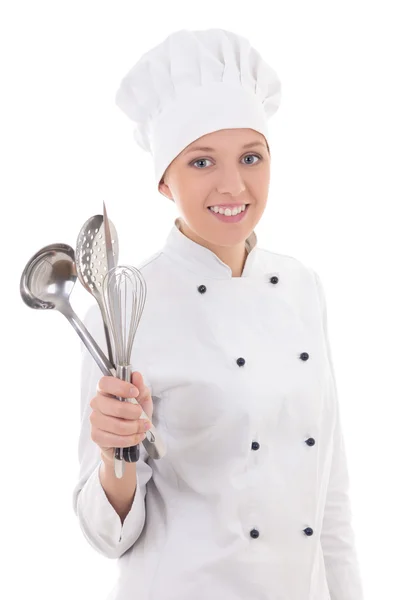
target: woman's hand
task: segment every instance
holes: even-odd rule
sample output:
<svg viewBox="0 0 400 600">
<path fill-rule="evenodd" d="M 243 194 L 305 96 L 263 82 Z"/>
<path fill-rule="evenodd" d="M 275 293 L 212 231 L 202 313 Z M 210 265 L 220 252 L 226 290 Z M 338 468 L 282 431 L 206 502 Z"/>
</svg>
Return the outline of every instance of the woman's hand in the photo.
<svg viewBox="0 0 400 600">
<path fill-rule="evenodd" d="M 143 377 L 140 372 L 136 371 L 131 374 L 131 384 L 112 376 L 103 376 L 99 381 L 97 387 L 97 394 L 92 399 L 90 403 L 92 410 L 89 418 L 91 423 L 91 439 L 98 445 L 105 460 L 113 463 L 114 457 L 114 449 L 128 447 L 136 445 L 144 439 L 146 431 L 144 427 L 146 422 L 152 423 L 144 418 L 140 418 L 143 410 L 151 421 L 153 413 L 153 404 L 150 390 L 144 383 Z M 135 398 L 139 404 L 133 404 L 129 402 L 117 400 L 116 396 L 127 398 Z M 134 392 L 130 391 L 133 386 Z"/>
</svg>

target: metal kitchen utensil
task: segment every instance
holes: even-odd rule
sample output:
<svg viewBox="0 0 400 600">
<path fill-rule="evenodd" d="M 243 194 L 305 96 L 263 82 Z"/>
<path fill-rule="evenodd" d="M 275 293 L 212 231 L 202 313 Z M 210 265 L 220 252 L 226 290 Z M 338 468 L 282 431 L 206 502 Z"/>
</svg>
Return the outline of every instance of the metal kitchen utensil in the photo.
<svg viewBox="0 0 400 600">
<path fill-rule="evenodd" d="M 146 284 L 140 271 L 131 266 L 116 266 L 106 273 L 102 290 L 107 321 L 114 342 L 117 378 L 130 382 L 132 370 L 130 363 L 134 337 L 143 311 L 146 295 Z M 139 444 L 126 448 L 115 448 L 114 467 L 115 473 L 118 478 L 122 478 L 125 467 L 125 462 L 138 462 L 140 455 L 140 446 Z M 126 401 L 121 397 L 117 397 L 121 401 Z"/>
<path fill-rule="evenodd" d="M 147 292 L 146 283 L 140 272 L 133 267 L 133 271 L 136 275 L 132 291 L 132 297 L 128 299 L 128 304 L 124 306 L 131 308 L 135 306 L 136 314 L 136 322 L 133 323 L 132 343 L 129 339 L 130 347 L 128 357 L 125 364 L 130 366 L 130 357 L 134 336 L 142 314 Z M 152 426 L 142 442 L 150 457 L 155 458 L 160 458 L 166 454 L 166 450 L 164 442 L 154 426 Z M 138 445 L 128 448 L 120 449 L 116 449 L 114 456 L 114 467 L 115 473 L 123 474 L 124 467 L 121 463 L 121 458 L 126 460 L 126 462 L 134 462 L 138 460 L 139 456 L 139 450 Z M 112 246 L 111 233 L 105 204 L 103 201 L 103 211 L 106 253 L 107 257 L 108 273 L 117 266 L 115 256 L 112 251 Z M 120 302 L 115 300 L 120 300 L 119 296 L 114 296 L 114 300 L 112 304 L 114 321 L 120 325 L 119 331 L 126 331 L 126 326 L 128 318 L 125 311 L 123 315 L 121 315 L 123 307 Z M 135 398 L 128 399 L 120 398 L 123 401 L 128 401 L 135 404 L 139 404 Z M 148 418 L 143 410 L 140 418 Z M 124 318 L 125 330 L 121 327 Z M 120 376 L 127 377 L 126 373 L 122 372 Z M 131 377 L 131 373 L 129 373 L 129 382 Z"/>
<path fill-rule="evenodd" d="M 77 239 L 75 257 L 78 276 L 81 283 L 88 292 L 93 295 L 99 306 L 102 316 L 104 327 L 109 358 L 111 363 L 115 366 L 114 353 L 104 311 L 103 299 L 101 290 L 105 276 L 109 268 L 107 261 L 103 215 L 96 215 L 91 217 L 85 222 L 80 231 Z M 113 223 L 109 220 L 109 226 L 112 238 L 111 243 L 115 262 L 118 263 L 119 246 L 117 233 Z"/>
<path fill-rule="evenodd" d="M 140 451 L 139 444 L 130 448 L 119 448 L 114 450 L 114 471 L 117 477 L 121 478 L 125 470 L 124 459 L 127 462 L 138 462 L 140 455 Z M 105 203 L 103 200 L 103 218 L 104 226 L 105 248 L 105 258 L 107 266 L 107 272 L 116 267 L 118 261 L 118 257 L 113 250 L 111 235 L 111 228 L 106 209 Z M 113 313 L 114 321 L 120 324 L 122 328 L 121 317 L 116 299 L 117 298 L 113 298 Z M 121 401 L 125 401 L 124 398 L 117 396 L 116 398 Z M 119 376 L 126 377 L 126 373 L 119 373 Z M 104 293 L 102 295 L 104 304 Z M 107 321 L 107 314 L 105 317 L 105 321 Z M 129 382 L 131 374 L 129 374 Z M 114 342 L 114 349 L 115 347 L 115 340 Z M 101 291 L 104 292 L 104 288 Z"/>
<path fill-rule="evenodd" d="M 61 243 L 54 243 L 40 249 L 27 263 L 22 273 L 20 281 L 20 293 L 23 300 L 30 308 L 47 310 L 52 309 L 57 310 L 67 318 L 94 359 L 104 375 L 115 375 L 114 366 L 104 354 L 92 336 L 73 310 L 69 301 L 69 297 L 74 287 L 77 277 L 74 251 L 71 246 Z"/>
<path fill-rule="evenodd" d="M 69 297 L 73 289 L 77 276 L 74 251 L 71 246 L 61 243 L 55 243 L 42 248 L 30 258 L 23 270 L 20 281 L 20 293 L 23 301 L 31 308 L 39 310 L 56 310 L 62 313 L 72 325 L 82 341 L 96 362 L 103 375 L 116 377 L 116 372 L 114 367 L 98 345 L 87 329 L 74 312 L 69 302 Z M 154 425 L 147 434 L 151 433 L 151 440 L 144 438 L 143 443 L 151 459 L 160 459 L 166 451 L 162 440 Z M 147 415 L 143 412 L 141 417 L 148 419 Z"/>
<path fill-rule="evenodd" d="M 124 460 L 127 462 L 138 462 L 140 455 L 140 449 L 139 444 L 130 448 L 119 448 L 114 450 L 114 472 L 119 479 L 123 476 L 125 469 Z M 118 261 L 118 257 L 113 250 L 113 246 L 111 236 L 111 228 L 104 201 L 103 202 L 103 216 L 104 226 L 105 248 L 105 261 L 107 265 L 107 272 L 116 267 Z M 114 321 L 122 327 L 121 316 L 116 298 L 115 296 L 113 299 L 113 313 Z M 126 378 L 127 374 L 118 370 L 119 377 Z M 121 401 L 125 401 L 124 398 L 117 396 L 116 398 Z M 102 291 L 103 306 L 104 304 L 104 288 Z M 128 381 L 130 381 L 131 373 L 130 371 Z M 107 321 L 107 315 L 105 315 L 105 321 Z M 115 340 L 114 342 L 114 349 L 115 347 Z M 121 358 L 121 351 L 119 355 Z"/>
</svg>

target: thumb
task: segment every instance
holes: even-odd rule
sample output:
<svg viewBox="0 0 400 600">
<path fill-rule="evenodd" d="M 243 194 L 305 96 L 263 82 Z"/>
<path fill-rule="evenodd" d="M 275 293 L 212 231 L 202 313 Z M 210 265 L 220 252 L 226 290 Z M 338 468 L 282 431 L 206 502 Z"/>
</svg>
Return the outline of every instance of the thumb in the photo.
<svg viewBox="0 0 400 600">
<path fill-rule="evenodd" d="M 131 374 L 131 383 L 136 386 L 139 390 L 143 387 L 144 383 L 142 374 L 138 371 L 133 371 Z"/>
</svg>

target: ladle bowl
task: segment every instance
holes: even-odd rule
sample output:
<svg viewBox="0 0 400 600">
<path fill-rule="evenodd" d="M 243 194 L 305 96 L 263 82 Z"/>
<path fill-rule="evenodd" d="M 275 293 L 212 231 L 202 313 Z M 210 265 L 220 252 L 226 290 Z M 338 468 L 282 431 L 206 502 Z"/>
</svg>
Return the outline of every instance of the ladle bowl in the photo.
<svg viewBox="0 0 400 600">
<path fill-rule="evenodd" d="M 72 325 L 82 341 L 92 355 L 103 374 L 115 376 L 116 372 L 112 364 L 98 345 L 85 326 L 76 315 L 71 306 L 69 299 L 77 278 L 77 273 L 75 261 L 75 254 L 73 248 L 67 244 L 61 243 L 54 243 L 40 249 L 27 263 L 22 273 L 20 283 L 20 294 L 26 305 L 33 309 L 46 310 L 55 309 L 65 316 Z"/>
</svg>

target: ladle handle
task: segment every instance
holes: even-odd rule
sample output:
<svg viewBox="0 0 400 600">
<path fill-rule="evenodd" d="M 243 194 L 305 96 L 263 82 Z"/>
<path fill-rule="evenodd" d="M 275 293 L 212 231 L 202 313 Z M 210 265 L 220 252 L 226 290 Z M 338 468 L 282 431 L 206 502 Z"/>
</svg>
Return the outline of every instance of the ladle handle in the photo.
<svg viewBox="0 0 400 600">
<path fill-rule="evenodd" d="M 87 348 L 99 367 L 103 374 L 117 377 L 122 380 L 130 382 L 131 376 L 131 366 L 122 366 L 118 365 L 116 370 L 111 362 L 105 355 L 85 326 L 72 310 L 70 311 L 63 311 L 63 313 L 70 322 L 84 344 Z M 122 478 L 125 468 L 124 462 L 137 462 L 140 457 L 140 449 L 139 444 L 128 448 L 116 448 L 114 456 L 114 470 L 117 478 Z M 121 401 L 130 400 L 121 397 L 116 398 Z M 143 411 L 140 418 L 147 418 Z"/>
<path fill-rule="evenodd" d="M 64 310 L 61 311 L 72 325 L 82 341 L 96 362 L 98 366 L 104 375 L 108 376 L 112 375 L 115 376 L 115 371 L 114 366 L 106 356 L 98 345 L 85 326 L 74 312 L 73 310 Z"/>
</svg>

